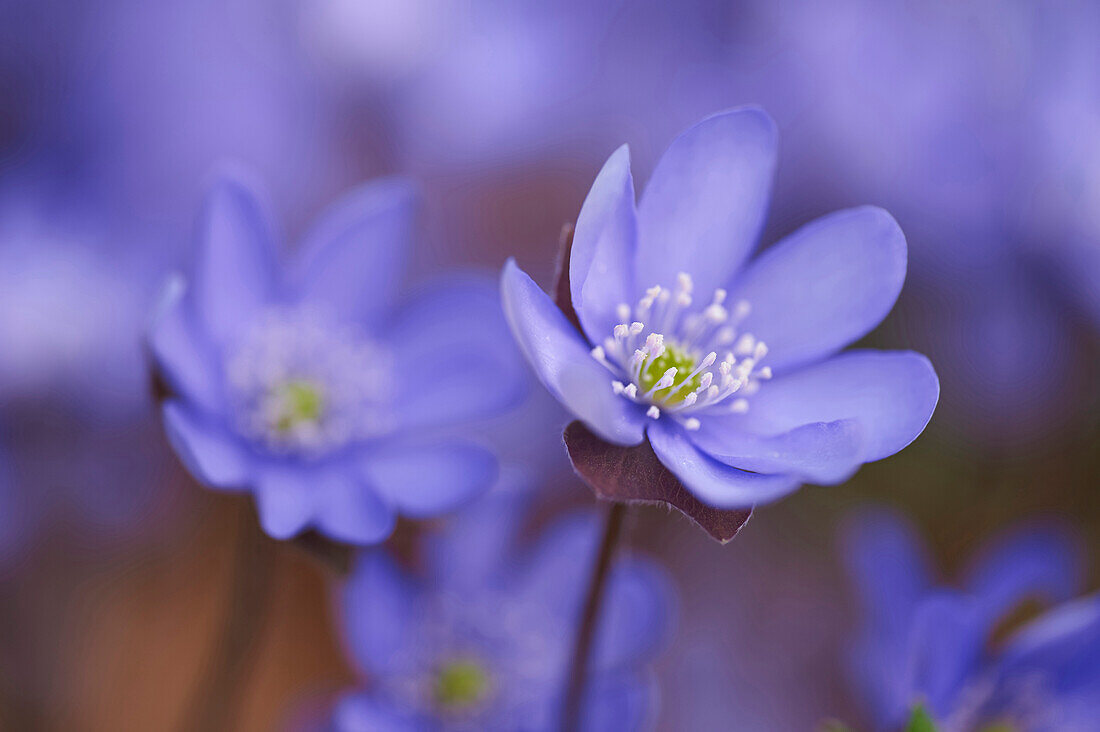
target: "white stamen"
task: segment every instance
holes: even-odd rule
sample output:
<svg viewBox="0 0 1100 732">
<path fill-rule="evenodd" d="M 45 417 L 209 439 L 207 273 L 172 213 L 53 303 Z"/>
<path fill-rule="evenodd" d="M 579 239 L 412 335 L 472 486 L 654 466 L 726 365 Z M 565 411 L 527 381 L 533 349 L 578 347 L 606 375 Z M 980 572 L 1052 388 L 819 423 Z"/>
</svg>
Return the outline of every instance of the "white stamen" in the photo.
<svg viewBox="0 0 1100 732">
<path fill-rule="evenodd" d="M 695 306 L 693 278 L 687 273 L 678 273 L 672 288 L 655 285 L 648 288 L 633 307 L 621 302 L 614 310 L 619 320 L 602 344 L 592 349 L 592 356 L 614 375 L 613 392 L 644 406 L 648 415 L 655 419 L 663 410 L 676 415 L 676 420 L 687 429 L 699 429 L 699 416 L 713 408 L 727 412 L 742 412 L 748 408 L 747 399 L 772 375 L 771 368 L 760 363 L 767 354 L 767 346 L 752 334 L 738 332 L 740 323 L 750 312 L 749 303 L 743 300 L 728 304 L 729 293 L 721 288 L 715 289 L 707 305 Z M 680 366 L 667 368 L 654 382 L 654 363 L 669 352 Z"/>
</svg>

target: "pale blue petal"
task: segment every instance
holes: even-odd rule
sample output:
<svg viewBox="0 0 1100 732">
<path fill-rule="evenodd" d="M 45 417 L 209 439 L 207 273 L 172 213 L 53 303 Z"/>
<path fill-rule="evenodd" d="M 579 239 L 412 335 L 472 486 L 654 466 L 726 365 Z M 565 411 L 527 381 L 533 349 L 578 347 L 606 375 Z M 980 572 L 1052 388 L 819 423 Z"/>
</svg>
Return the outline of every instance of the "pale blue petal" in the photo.
<svg viewBox="0 0 1100 732">
<path fill-rule="evenodd" d="M 880 323 L 895 304 L 906 274 L 906 241 L 899 227 L 889 213 L 875 207 L 862 207 L 829 214 L 799 229 L 754 260 L 730 288 L 730 301 L 746 300 L 752 309 L 740 328 L 764 341 L 769 349 L 766 361 L 777 373 L 823 358 L 863 336 Z"/>
<path fill-rule="evenodd" d="M 365 676 L 390 674 L 406 670 L 413 661 L 409 652 L 417 643 L 417 607 L 419 592 L 417 585 L 396 564 L 385 551 L 375 549 L 363 552 L 357 560 L 350 576 L 341 589 L 339 610 L 344 641 L 350 652 L 350 657 Z"/>
<path fill-rule="evenodd" d="M 528 480 L 507 472 L 491 491 L 473 504 L 451 517 L 426 541 L 427 563 L 432 582 L 464 593 L 490 586 L 501 579 L 509 567 L 514 568 L 516 547 L 524 516 L 534 496 L 534 487 Z"/>
<path fill-rule="evenodd" d="M 1084 574 L 1083 564 L 1079 549 L 1067 531 L 1051 526 L 1033 526 L 1018 529 L 997 538 L 976 557 L 967 570 L 967 587 L 986 612 L 989 623 L 994 624 L 1010 613 L 1018 604 L 1027 600 L 1039 600 L 1049 603 L 1057 603 L 1068 599 L 1080 590 Z"/>
<path fill-rule="evenodd" d="M 340 316 L 371 326 L 393 306 L 410 251 L 419 199 L 417 187 L 401 177 L 371 181 L 348 193 L 325 211 L 302 241 L 298 267 L 300 293 L 303 299 Z"/>
<path fill-rule="evenodd" d="M 657 564 L 644 558 L 627 556 L 617 559 L 610 573 L 598 628 L 593 667 L 598 671 L 625 669 L 645 663 L 653 659 L 670 638 L 676 615 L 675 590 L 671 577 Z"/>
<path fill-rule="evenodd" d="M 172 277 L 164 287 L 150 329 L 148 344 L 157 369 L 171 391 L 189 403 L 195 404 L 205 412 L 215 414 L 221 411 L 225 403 L 221 378 L 218 371 L 218 354 L 198 333 L 189 300 L 185 296 L 186 285 L 180 277 Z"/>
<path fill-rule="evenodd" d="M 864 449 L 860 459 L 864 462 L 875 461 L 896 453 L 914 440 L 925 429 L 939 398 L 939 383 L 933 368 L 925 356 L 911 352 L 855 350 L 844 353 L 820 363 L 764 382 L 758 393 L 750 398 L 748 413 L 722 418 L 727 428 L 762 435 L 779 434 L 810 423 L 856 420 L 861 428 Z"/>
<path fill-rule="evenodd" d="M 253 188 L 239 177 L 223 173 L 216 181 L 207 195 L 198 226 L 198 249 L 194 275 L 190 285 L 199 324 L 219 346 L 233 341 L 255 316 L 275 296 L 278 286 L 276 253 L 268 216 Z"/>
<path fill-rule="evenodd" d="M 554 616 L 569 618 L 579 618 L 590 569 L 595 559 L 600 540 L 601 518 L 597 511 L 575 511 L 558 519 L 544 531 L 531 551 L 521 562 L 513 564 L 518 584 L 516 591 L 518 595 L 531 598 Z"/>
<path fill-rule="evenodd" d="M 456 510 L 492 486 L 498 474 L 497 460 L 489 451 L 472 445 L 457 443 L 387 445 L 362 459 L 362 469 L 370 485 L 402 515 L 417 519 L 430 518 Z"/>
<path fill-rule="evenodd" d="M 852 576 L 870 624 L 881 625 L 897 630 L 907 625 L 918 602 L 932 586 L 931 562 L 915 527 L 900 515 L 890 510 L 876 508 L 861 510 L 847 522 L 843 540 L 843 555 L 849 572 Z"/>
<path fill-rule="evenodd" d="M 401 308 L 384 336 L 394 350 L 397 383 L 395 396 L 397 428 L 409 430 L 434 427 L 493 416 L 519 404 L 530 391 L 532 381 L 504 317 L 498 286 L 492 277 L 479 273 L 466 273 L 436 279 L 425 284 Z"/>
<path fill-rule="evenodd" d="M 407 710 L 400 709 L 366 692 L 345 695 L 337 703 L 334 710 L 330 728 L 325 732 L 434 732 L 437 728 L 426 720 L 414 715 Z"/>
<path fill-rule="evenodd" d="M 658 690 L 654 681 L 648 674 L 627 672 L 600 675 L 590 681 L 583 701 L 581 727 L 582 732 L 640 732 L 653 728 L 658 710 Z"/>
<path fill-rule="evenodd" d="M 509 260 L 503 271 L 501 285 L 505 313 L 520 348 L 547 389 L 569 410 L 602 438 L 618 445 L 637 445 L 643 438 L 645 416 L 640 407 L 612 391 L 612 374 L 595 360 L 580 335 L 548 297 L 513 261 Z"/>
<path fill-rule="evenodd" d="M 376 492 L 375 488 L 358 476 L 352 465 L 342 464 L 323 471 L 318 471 L 309 477 L 309 487 L 314 493 L 314 505 L 315 525 L 322 534 L 338 541 L 364 546 L 376 544 L 388 538 L 396 525 L 396 515 L 392 506 Z"/>
<path fill-rule="evenodd" d="M 615 324 L 621 322 L 616 315 L 616 307 L 623 302 L 632 305 L 636 295 L 633 279 L 634 259 L 637 242 L 637 228 L 634 185 L 631 175 L 629 149 L 625 144 L 611 156 L 595 180 L 583 204 L 576 223 L 569 264 L 569 272 L 572 304 L 590 341 L 597 344 L 610 335 Z"/>
<path fill-rule="evenodd" d="M 303 530 L 313 521 L 316 501 L 314 481 L 309 472 L 298 466 L 281 463 L 270 463 L 261 467 L 255 492 L 255 497 L 260 523 L 266 533 L 275 539 L 289 539 Z"/>
<path fill-rule="evenodd" d="M 757 435 L 745 431 L 738 420 L 727 417 L 707 417 L 701 420 L 701 429 L 686 433 L 696 447 L 722 463 L 745 470 L 761 473 L 783 473 L 797 476 L 804 480 L 824 485 L 842 482 L 851 476 L 860 465 L 863 451 L 863 436 L 861 427 L 856 420 L 842 420 L 807 424 L 789 431 L 773 435 Z"/>
<path fill-rule="evenodd" d="M 781 474 L 764 474 L 744 471 L 724 464 L 705 454 L 695 447 L 679 425 L 662 418 L 648 428 L 649 440 L 660 462 L 674 474 L 694 496 L 706 504 L 720 508 L 746 508 L 775 500 L 795 490 L 800 484 L 798 477 Z"/>
<path fill-rule="evenodd" d="M 210 487 L 229 490 L 239 490 L 247 488 L 254 476 L 253 464 L 248 450 L 240 439 L 188 407 L 180 400 L 168 400 L 162 407 L 162 413 L 168 438 L 179 457 L 195 478 Z"/>
<path fill-rule="evenodd" d="M 778 135 L 774 122 L 761 109 L 745 108 L 720 113 L 705 119 L 680 135 L 665 152 L 643 192 L 638 209 L 638 246 L 635 284 L 642 289 L 656 285 L 672 286 L 679 272 L 688 273 L 694 280 L 697 297 L 707 300 L 716 288 L 726 286 L 754 248 L 764 222 L 776 160 Z"/>
<path fill-rule="evenodd" d="M 1071 702 L 1100 701 L 1100 628 L 1100 596 L 1092 595 L 1061 604 L 1027 625 L 1010 640 L 1000 660 L 999 671 L 1004 678 L 1022 680 L 1039 676 L 1045 680 L 1048 692 L 1055 695 L 1055 702 L 1063 712 Z M 1087 729 L 1087 727 L 1067 725 L 1065 729 Z M 1096 721 L 1094 705 L 1092 721 Z M 1075 714 L 1080 714 L 1081 709 L 1074 709 Z"/>
<path fill-rule="evenodd" d="M 899 664 L 903 664 L 908 680 L 909 698 L 906 703 L 911 705 L 914 699 L 924 699 L 936 719 L 945 719 L 955 708 L 955 704 L 967 681 L 976 671 L 987 637 L 988 628 L 983 621 L 976 605 L 967 598 L 950 592 L 942 592 L 930 596 L 917 607 L 913 621 L 907 650 Z M 907 710 L 899 710 L 899 715 L 892 721 L 901 723 Z"/>
</svg>

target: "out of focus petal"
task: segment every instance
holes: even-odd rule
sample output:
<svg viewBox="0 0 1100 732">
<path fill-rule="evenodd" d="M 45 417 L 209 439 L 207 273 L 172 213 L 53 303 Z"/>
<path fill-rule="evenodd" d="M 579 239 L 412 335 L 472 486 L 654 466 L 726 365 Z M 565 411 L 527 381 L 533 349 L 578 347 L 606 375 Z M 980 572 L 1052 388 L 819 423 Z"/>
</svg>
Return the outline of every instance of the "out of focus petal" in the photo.
<svg viewBox="0 0 1100 732">
<path fill-rule="evenodd" d="M 410 252 L 419 197 L 416 186 L 403 178 L 390 178 L 371 181 L 349 192 L 324 212 L 303 239 L 299 259 L 300 295 L 307 302 L 366 325 L 373 325 L 392 308 Z"/>
<path fill-rule="evenodd" d="M 545 386 L 557 399 L 602 438 L 615 444 L 630 445 L 639 443 L 643 437 L 645 417 L 639 407 L 613 392 L 611 374 L 593 358 L 577 332 L 544 292 L 510 260 L 504 268 L 501 285 L 505 313 L 521 349 Z"/>
</svg>

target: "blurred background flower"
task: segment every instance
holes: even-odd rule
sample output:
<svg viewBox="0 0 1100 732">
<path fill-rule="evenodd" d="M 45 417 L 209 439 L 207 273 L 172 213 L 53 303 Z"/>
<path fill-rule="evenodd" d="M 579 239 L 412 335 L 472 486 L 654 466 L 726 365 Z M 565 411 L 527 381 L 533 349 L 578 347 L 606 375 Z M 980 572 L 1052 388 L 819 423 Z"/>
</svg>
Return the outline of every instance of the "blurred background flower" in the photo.
<svg viewBox="0 0 1100 732">
<path fill-rule="evenodd" d="M 561 727 L 560 715 L 575 628 L 581 616 L 588 574 L 576 571 L 595 553 L 600 539 L 599 520 L 594 512 L 576 513 L 555 520 L 530 547 L 520 541 L 529 491 L 512 487 L 467 509 L 426 541 L 423 576 L 411 576 L 381 550 L 364 554 L 342 592 L 341 622 L 348 647 L 368 686 L 366 691 L 347 694 L 337 701 L 332 720 L 333 730 L 388 729 L 555 729 Z M 597 622 L 589 679 L 583 693 L 580 727 L 588 731 L 646 729 L 655 715 L 658 697 L 648 667 L 671 633 L 675 598 L 670 580 L 656 563 L 638 556 L 619 556 L 610 570 L 604 606 Z"/>
<path fill-rule="evenodd" d="M 574 218 L 601 163 L 622 143 L 630 143 L 635 176 L 646 181 L 667 142 L 697 119 L 748 102 L 765 107 L 780 127 L 779 176 L 762 240 L 772 242 L 831 210 L 872 203 L 890 210 L 906 234 L 911 262 L 899 306 L 864 346 L 921 350 L 936 364 L 943 390 L 937 414 L 920 440 L 898 456 L 867 466 L 845 487 L 807 490 L 751 521 L 728 551 L 706 545 L 691 527 L 655 510 L 639 510 L 627 525 L 628 540 L 666 560 L 682 589 L 680 638 L 657 669 L 667 693 L 658 727 L 668 729 L 725 723 L 740 710 L 745 730 L 807 728 L 824 715 L 855 719 L 861 704 L 834 678 L 853 617 L 831 544 L 844 510 L 870 497 L 891 503 L 921 527 L 938 562 L 951 570 L 997 529 L 1037 512 L 1073 515 L 1088 548 L 1100 548 L 1098 330 L 1100 326 L 1100 169 L 1098 159 L 1100 10 L 1085 0 L 969 0 L 948 4 L 726 0 L 582 2 L 259 0 L 67 3 L 0 0 L 0 433 L 10 478 L 0 493 L 0 546 L 13 547 L 0 578 L 3 720 L 33 717 L 53 728 L 154 729 L 174 727 L 219 617 L 238 503 L 194 488 L 167 448 L 142 382 L 139 335 L 164 276 L 184 265 L 206 177 L 225 157 L 241 160 L 266 179 L 290 241 L 298 241 L 314 212 L 358 181 L 400 172 L 417 178 L 425 192 L 425 236 L 409 264 L 414 277 L 435 275 L 454 265 L 499 268 L 509 255 L 546 286 L 561 225 Z M 294 700 L 354 681 L 328 618 L 322 574 L 301 559 L 281 558 L 279 589 L 241 720 L 245 729 L 270 729 Z M 516 422 L 491 419 L 465 437 L 507 444 L 512 469 L 547 475 L 541 497 L 555 508 L 589 500 L 564 472 L 558 407 L 530 402 Z"/>
<path fill-rule="evenodd" d="M 848 653 L 849 671 L 875 729 L 891 730 L 903 727 L 916 708 L 923 708 L 943 729 L 965 731 L 1003 727 L 1036 731 L 1085 730 L 1094 724 L 1100 697 L 1096 651 L 1100 638 L 1100 604 L 1095 596 L 1069 602 L 1081 590 L 1082 562 L 1070 532 L 1052 527 L 1023 527 L 1001 535 L 982 548 L 963 573 L 962 589 L 936 584 L 930 562 L 911 525 L 891 513 L 868 511 L 853 519 L 846 538 L 845 557 L 863 608 L 862 627 Z"/>
</svg>

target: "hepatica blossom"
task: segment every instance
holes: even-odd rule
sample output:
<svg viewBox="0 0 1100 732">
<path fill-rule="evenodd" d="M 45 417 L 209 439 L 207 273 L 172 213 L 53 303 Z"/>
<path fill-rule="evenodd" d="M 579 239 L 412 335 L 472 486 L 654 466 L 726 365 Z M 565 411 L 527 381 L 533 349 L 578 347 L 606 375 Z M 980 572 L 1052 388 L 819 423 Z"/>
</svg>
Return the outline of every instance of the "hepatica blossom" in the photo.
<svg viewBox="0 0 1100 732">
<path fill-rule="evenodd" d="M 877 512 L 862 515 L 846 538 L 846 558 L 854 576 L 865 617 L 850 657 L 850 675 L 878 730 L 900 730 L 919 707 L 942 732 L 1072 732 L 1096 729 L 1095 711 L 1100 701 L 1100 596 L 1071 599 L 1080 588 L 1081 566 L 1073 545 L 1061 532 L 1037 527 L 1020 529 L 996 539 L 969 564 L 959 589 L 934 585 L 927 557 L 909 526 L 889 513 Z M 1054 607 L 1012 632 L 1011 620 L 1036 601 Z"/>
<path fill-rule="evenodd" d="M 497 413 L 521 398 L 525 383 L 518 357 L 512 354 L 498 300 L 489 280 L 467 275 L 432 283 L 403 304 L 395 302 L 414 220 L 416 196 L 412 185 L 397 179 L 369 183 L 347 195 L 320 218 L 285 268 L 279 265 L 268 221 L 254 192 L 238 178 L 225 176 L 213 186 L 199 224 L 197 261 L 190 281 L 175 280 L 169 287 L 149 339 L 158 371 L 169 393 L 162 412 L 171 442 L 194 476 L 213 488 L 252 490 L 263 527 L 272 536 L 285 539 L 311 526 L 334 539 L 371 544 L 389 536 L 397 513 L 423 518 L 453 509 L 493 483 L 497 464 L 486 450 L 440 434 L 437 428 Z"/>
<path fill-rule="evenodd" d="M 744 507 L 783 496 L 805 481 L 826 484 L 844 481 L 863 463 L 887 457 L 909 444 L 926 426 L 938 398 L 938 381 L 928 359 L 912 352 L 838 351 L 878 325 L 899 295 L 906 269 L 906 242 L 896 222 L 880 208 L 864 207 L 837 212 L 810 223 L 747 263 L 763 224 L 776 157 L 777 134 L 772 120 L 761 110 L 745 108 L 710 116 L 677 138 L 663 156 L 636 206 L 627 146 L 616 151 L 601 170 L 579 213 L 568 263 L 568 292 L 580 329 L 511 261 L 502 277 L 503 304 L 515 337 L 545 385 L 584 424 L 606 442 L 625 447 L 647 440 L 659 460 L 701 501 L 721 508 Z"/>
<path fill-rule="evenodd" d="M 585 566 L 599 540 L 599 522 L 593 513 L 569 515 L 548 528 L 538 544 L 526 551 L 514 552 L 522 518 L 518 502 L 510 495 L 495 494 L 462 513 L 426 545 L 424 574 L 412 575 L 379 550 L 364 555 L 343 592 L 343 629 L 354 660 L 369 680 L 367 690 L 346 695 L 336 705 L 329 728 L 345 732 L 364 730 L 453 730 L 546 731 L 560 729 L 559 716 L 587 575 L 576 568 Z M 581 725 L 584 730 L 636 730 L 651 722 L 656 700 L 647 666 L 667 638 L 673 610 L 671 588 L 664 572 L 648 560 L 622 555 L 612 567 L 583 699 Z"/>
</svg>

